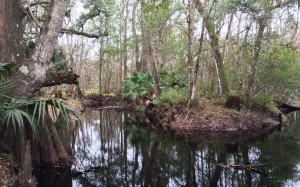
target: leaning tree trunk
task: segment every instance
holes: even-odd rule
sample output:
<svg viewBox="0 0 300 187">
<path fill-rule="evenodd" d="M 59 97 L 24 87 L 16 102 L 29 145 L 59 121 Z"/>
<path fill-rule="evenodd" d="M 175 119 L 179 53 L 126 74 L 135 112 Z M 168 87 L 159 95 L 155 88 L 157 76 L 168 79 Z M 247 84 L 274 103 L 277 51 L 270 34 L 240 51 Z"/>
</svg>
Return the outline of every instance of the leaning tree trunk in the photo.
<svg viewBox="0 0 300 187">
<path fill-rule="evenodd" d="M 250 73 L 249 73 L 247 82 L 246 99 L 249 99 L 251 93 L 255 82 L 256 71 L 262 45 L 264 35 L 263 35 L 269 19 L 269 13 L 264 13 L 264 15 L 258 19 L 258 29 L 256 37 L 254 44 L 253 51 L 252 60 L 250 68 Z"/>
<path fill-rule="evenodd" d="M 32 55 L 28 61 L 21 66 L 12 81 L 14 86 L 11 90 L 11 95 L 17 97 L 28 97 L 30 96 L 42 87 L 56 83 L 57 80 L 60 80 L 60 77 L 67 77 L 67 75 L 58 74 L 51 75 L 54 73 L 49 70 L 50 65 L 50 61 L 53 53 L 54 48 L 56 45 L 59 33 L 63 23 L 63 19 L 66 11 L 69 4 L 69 0 L 52 0 L 52 5 L 47 15 L 45 25 L 41 34 L 38 39 L 38 41 Z M 75 77 L 75 83 L 76 79 L 79 77 Z M 19 44 L 19 41 L 15 42 Z M 53 80 L 57 77 L 58 79 Z"/>
<path fill-rule="evenodd" d="M 151 43 L 151 37 L 153 37 L 153 36 L 151 32 L 151 28 L 143 23 L 142 26 L 142 47 L 143 47 L 142 51 L 142 55 L 141 60 L 143 68 L 142 67 L 142 72 L 146 72 L 147 71 L 147 67 L 145 66 L 149 66 L 149 68 L 151 75 L 153 83 L 154 91 L 156 97 L 160 95 L 160 91 L 159 80 L 158 72 L 156 66 L 155 60 L 153 56 L 153 49 Z M 145 22 L 147 22 L 148 18 L 146 14 L 145 13 L 145 1 L 141 1 L 142 8 L 141 6 L 142 12 L 142 20 Z"/>
<path fill-rule="evenodd" d="M 158 74 L 155 61 L 154 62 L 153 54 L 153 50 L 151 45 L 151 41 L 148 32 L 147 35 L 147 42 L 143 49 L 143 50 L 145 53 L 145 59 L 147 63 L 150 67 L 150 71 L 153 83 L 154 91 L 156 97 L 160 95 L 160 91 L 159 80 Z"/>
<path fill-rule="evenodd" d="M 69 4 L 69 0 L 51 0 L 49 6 L 49 10 L 46 16 L 46 20 L 43 26 L 41 35 L 39 37 L 35 48 L 31 57 L 26 60 L 20 44 L 22 40 L 23 28 L 22 24 L 23 14 L 21 0 L 2 0 L 0 4 L 0 63 L 8 61 L 14 62 L 20 66 L 18 70 L 11 80 L 13 86 L 8 94 L 13 97 L 18 97 L 27 98 L 31 96 L 42 87 L 58 85 L 64 83 L 77 83 L 78 76 L 75 74 L 70 72 L 63 74 L 50 71 L 50 63 L 54 48 L 56 45 L 59 33 L 62 26 L 65 13 Z M 69 150 L 65 148 L 64 143 L 67 140 L 61 141 L 60 139 L 57 130 L 52 122 L 48 121 L 49 124 L 45 124 L 43 129 L 44 133 L 44 137 L 48 143 L 40 146 L 41 147 L 32 146 L 32 149 L 38 154 L 32 154 L 36 161 L 45 161 L 51 165 L 55 165 L 61 161 L 65 162 L 68 161 L 68 156 Z M 15 138 L 15 142 L 23 142 L 26 138 L 30 138 L 30 135 L 19 140 Z M 15 149 L 20 152 L 20 148 Z"/>
<path fill-rule="evenodd" d="M 209 14 L 209 13 L 206 12 L 203 5 L 200 0 L 194 0 L 194 2 L 195 6 L 199 13 L 203 16 L 206 21 L 206 27 L 210 40 L 210 44 L 212 49 L 212 53 L 215 60 L 217 73 L 218 75 L 219 82 L 220 88 L 220 95 L 225 94 L 229 92 L 229 87 L 223 63 L 223 58 L 220 49 L 219 42 L 219 38 L 215 30 L 215 26 Z"/>
</svg>

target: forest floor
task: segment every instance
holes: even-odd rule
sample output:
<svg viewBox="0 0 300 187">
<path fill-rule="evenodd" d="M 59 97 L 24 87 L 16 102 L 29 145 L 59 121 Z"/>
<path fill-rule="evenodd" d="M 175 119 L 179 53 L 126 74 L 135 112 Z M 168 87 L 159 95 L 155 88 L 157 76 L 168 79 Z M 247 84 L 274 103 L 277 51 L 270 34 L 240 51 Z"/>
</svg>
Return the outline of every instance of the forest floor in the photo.
<svg viewBox="0 0 300 187">
<path fill-rule="evenodd" d="M 148 112 L 148 116 L 153 116 L 160 115 L 158 121 L 161 121 L 160 126 L 173 137 L 195 142 L 203 140 L 222 141 L 226 141 L 228 142 L 249 140 L 264 137 L 276 130 L 281 128 L 281 121 L 276 113 L 263 109 L 252 109 L 252 110 L 243 108 L 239 111 L 232 109 L 225 108 L 223 103 L 218 100 L 202 100 L 199 108 L 194 106 L 189 112 L 184 104 L 175 107 L 168 110 L 164 109 L 154 108 Z"/>
<path fill-rule="evenodd" d="M 18 164 L 11 154 L 0 152 L 0 186 L 26 186 L 30 187 L 32 186 L 36 186 L 36 182 L 35 178 L 31 177 L 29 177 L 23 172 L 21 167 L 20 164 Z"/>
<path fill-rule="evenodd" d="M 176 106 L 165 108 L 159 108 L 153 105 L 148 107 L 146 117 L 141 117 L 133 102 L 124 99 L 120 96 L 113 97 L 94 95 L 92 96 L 88 96 L 83 99 L 83 105 L 86 107 L 98 108 L 102 109 L 115 107 L 122 109 L 133 109 L 133 116 L 135 121 L 146 126 L 166 132 L 175 138 L 183 139 L 187 141 L 213 140 L 218 141 L 240 141 L 244 140 L 255 139 L 266 136 L 276 130 L 281 128 L 281 121 L 278 117 L 278 112 L 273 112 L 266 109 L 256 108 L 248 109 L 242 107 L 240 111 L 229 109 L 224 107 L 224 101 L 220 99 L 211 99 L 213 100 L 202 99 L 193 104 L 191 109 L 187 110 L 185 104 L 179 104 Z"/>
</svg>

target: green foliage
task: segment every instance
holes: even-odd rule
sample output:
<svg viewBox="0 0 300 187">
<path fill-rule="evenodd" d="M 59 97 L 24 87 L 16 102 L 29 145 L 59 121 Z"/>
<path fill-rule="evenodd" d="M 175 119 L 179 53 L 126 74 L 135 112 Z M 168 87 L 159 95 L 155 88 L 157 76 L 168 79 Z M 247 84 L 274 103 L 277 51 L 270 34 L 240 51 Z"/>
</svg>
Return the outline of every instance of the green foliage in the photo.
<svg viewBox="0 0 300 187">
<path fill-rule="evenodd" d="M 152 79 L 149 73 L 145 73 L 135 72 L 133 74 L 125 79 L 123 83 L 125 98 L 132 99 L 139 99 L 144 97 L 148 95 L 153 90 L 153 86 Z M 175 72 L 171 71 L 161 71 L 159 72 L 160 82 L 160 86 L 162 90 L 167 90 L 174 87 L 183 88 L 186 86 L 185 79 L 182 77 L 177 75 Z"/>
<path fill-rule="evenodd" d="M 145 20 L 142 24 L 142 25 L 145 29 L 150 30 L 153 32 L 163 25 L 166 24 L 175 13 L 180 10 L 183 10 L 182 4 L 180 3 L 169 0 L 164 0 L 166 1 L 159 2 L 155 0 L 150 0 L 150 1 L 142 3 L 141 2 L 142 10 L 142 15 L 144 20 Z"/>
<path fill-rule="evenodd" d="M 256 94 L 252 96 L 251 97 L 251 103 L 252 103 L 256 106 L 262 107 L 263 108 L 267 108 L 269 109 L 275 106 L 275 102 L 273 96 L 270 94 L 263 93 L 260 93 Z"/>
<path fill-rule="evenodd" d="M 50 115 L 49 108 L 55 118 L 58 118 L 58 115 L 61 114 L 65 122 L 69 125 L 70 123 L 70 114 L 77 117 L 76 113 L 65 105 L 56 100 L 52 99 L 46 100 L 28 100 L 11 98 L 4 102 L 1 107 L 4 112 L 3 123 L 6 127 L 6 129 L 9 129 L 9 125 L 12 125 L 16 136 L 19 135 L 23 137 L 25 131 L 24 127 L 27 122 L 31 128 L 33 133 L 33 137 L 38 139 L 40 135 L 39 131 L 42 125 L 45 124 L 45 117 Z"/>
<path fill-rule="evenodd" d="M 135 100 L 146 96 L 153 88 L 152 80 L 150 74 L 146 73 L 134 72 L 132 75 L 127 77 L 124 81 L 122 85 L 124 90 L 125 98 L 131 99 Z"/>
<path fill-rule="evenodd" d="M 150 143 L 155 137 L 155 135 L 144 129 L 139 127 L 130 119 L 126 121 L 125 122 L 125 129 L 124 127 L 125 132 L 129 135 L 131 143 L 135 145 L 142 145 Z"/>
<path fill-rule="evenodd" d="M 8 78 L 10 75 L 11 77 L 11 75 L 16 68 L 17 67 L 16 64 L 12 63 L 0 63 L 0 81 L 6 79 L 4 78 Z"/>
<path fill-rule="evenodd" d="M 26 57 L 29 58 L 31 55 L 36 44 L 34 41 L 30 40 L 28 41 L 27 41 L 23 43 L 23 47 L 25 52 Z"/>
<path fill-rule="evenodd" d="M 274 45 L 269 45 L 271 46 L 266 46 L 262 52 L 261 58 L 264 63 L 260 65 L 258 73 L 258 79 L 261 84 L 261 87 L 267 90 L 275 90 L 277 93 L 289 95 L 289 92 L 293 90 L 299 90 L 300 84 L 300 63 L 295 59 L 299 59 L 299 55 L 294 53 L 291 49 L 284 46 Z"/>
<path fill-rule="evenodd" d="M 52 64 L 51 71 L 57 72 L 61 72 L 61 73 L 69 71 L 68 70 L 67 60 L 65 55 L 62 50 L 63 49 L 55 49 L 52 56 L 51 60 Z"/>
<path fill-rule="evenodd" d="M 7 98 L 6 94 L 8 90 L 11 86 L 11 84 L 4 79 L 9 78 L 7 77 L 11 76 L 11 75 L 13 71 L 16 67 L 17 66 L 13 63 L 0 63 L 0 103 L 1 105 L 1 101 L 5 100 Z M 2 113 L 1 110 L 0 112 Z"/>
<path fill-rule="evenodd" d="M 173 88 L 176 86 L 179 86 L 177 87 L 182 88 L 186 86 L 186 81 L 183 77 L 179 76 L 174 72 L 173 71 L 169 71 L 161 70 L 159 73 L 160 82 L 160 86 L 164 91 L 164 89 Z"/>
<path fill-rule="evenodd" d="M 170 88 L 162 92 L 160 96 L 156 99 L 156 102 L 159 107 L 170 107 L 174 106 L 179 103 L 182 103 L 187 102 L 187 95 L 188 93 L 186 89 L 178 89 Z"/>
<path fill-rule="evenodd" d="M 51 113 L 57 120 L 60 114 L 64 120 L 68 124 L 70 124 L 70 115 L 77 117 L 76 113 L 65 105 L 58 101 L 53 99 L 45 100 L 38 100 L 18 99 L 10 97 L 7 92 L 6 92 L 10 85 L 7 81 L 0 84 L 0 129 L 6 133 L 12 127 L 16 135 L 23 136 L 25 132 L 25 125 L 28 123 L 33 133 L 33 138 L 39 139 L 40 133 L 40 129 L 45 122 L 46 116 L 48 120 Z M 8 63 L 6 64 L 0 64 L 0 77 L 4 77 L 8 75 L 10 70 L 14 65 Z"/>
<path fill-rule="evenodd" d="M 13 98 L 7 101 L 2 107 L 4 112 L 3 123 L 6 125 L 6 129 L 9 129 L 9 125 L 12 125 L 13 128 L 16 136 L 18 133 L 22 138 L 24 135 L 24 131 L 25 133 L 24 125 L 26 121 L 30 124 L 33 134 L 34 137 L 38 136 L 37 135 L 37 126 L 33 119 L 32 115 L 31 115 L 23 110 L 21 109 L 25 106 L 33 103 L 31 103 L 26 100 L 17 100 Z"/>
</svg>

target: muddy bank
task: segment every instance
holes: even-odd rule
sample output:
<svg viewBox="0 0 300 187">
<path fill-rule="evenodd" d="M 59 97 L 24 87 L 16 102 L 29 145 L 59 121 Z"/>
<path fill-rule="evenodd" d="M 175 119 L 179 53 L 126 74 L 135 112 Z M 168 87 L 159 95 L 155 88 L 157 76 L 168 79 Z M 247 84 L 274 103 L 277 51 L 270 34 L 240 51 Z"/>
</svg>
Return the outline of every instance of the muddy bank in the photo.
<svg viewBox="0 0 300 187">
<path fill-rule="evenodd" d="M 278 112 L 272 112 L 266 109 L 257 107 L 247 108 L 230 109 L 225 107 L 224 101 L 220 99 L 208 100 L 202 99 L 193 104 L 192 108 L 188 110 L 185 103 L 182 103 L 172 107 L 166 108 L 162 108 L 152 105 L 148 105 L 145 114 L 147 115 L 142 115 L 138 108 L 137 102 L 123 99 L 122 96 L 113 96 L 91 95 L 83 98 L 82 101 L 83 106 L 98 109 L 121 109 L 126 110 L 130 109 L 133 111 L 132 116 L 134 121 L 145 126 L 170 135 L 175 138 L 182 139 L 188 141 L 214 140 L 217 141 L 241 141 L 263 137 L 281 128 L 281 120 L 278 116 Z M 147 102 L 139 102 L 143 104 Z"/>
<path fill-rule="evenodd" d="M 86 96 L 85 96 L 81 99 L 82 101 L 82 105 L 87 108 L 102 109 L 114 109 L 129 110 L 134 108 L 134 105 L 132 101 L 125 99 L 120 95 L 111 96 L 99 95 L 94 94 Z"/>
<path fill-rule="evenodd" d="M 154 107 L 148 110 L 146 117 L 141 118 L 138 114 L 134 117 L 137 122 L 146 125 L 146 126 L 155 128 L 159 131 L 163 131 L 178 139 L 195 142 L 203 140 L 226 141 L 226 142 L 237 141 L 242 141 L 260 138 L 270 134 L 275 131 L 281 129 L 281 120 L 276 113 L 265 110 L 257 110 L 243 109 L 239 111 L 225 108 L 221 105 L 215 104 L 209 101 L 200 109 L 198 108 L 194 110 L 187 111 L 184 104 L 175 107 L 170 109 L 161 109 Z"/>
<path fill-rule="evenodd" d="M 37 183 L 35 178 L 32 177 L 27 175 L 23 170 L 23 169 L 13 157 L 11 154 L 7 154 L 2 152 L 0 152 L 0 186 L 26 186 L 30 187 L 32 186 L 36 186 Z"/>
</svg>

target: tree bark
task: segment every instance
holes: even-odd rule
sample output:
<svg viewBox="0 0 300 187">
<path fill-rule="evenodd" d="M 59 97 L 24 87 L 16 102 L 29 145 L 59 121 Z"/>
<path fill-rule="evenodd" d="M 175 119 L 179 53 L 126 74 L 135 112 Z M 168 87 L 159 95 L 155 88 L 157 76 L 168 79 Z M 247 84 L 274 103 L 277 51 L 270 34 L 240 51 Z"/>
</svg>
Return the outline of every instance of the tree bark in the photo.
<svg viewBox="0 0 300 187">
<path fill-rule="evenodd" d="M 148 42 L 146 42 L 146 44 L 144 51 L 145 49 L 145 59 L 148 64 L 150 64 L 150 71 L 153 83 L 154 91 L 156 97 L 160 95 L 160 91 L 159 80 L 158 74 L 155 61 L 154 62 L 153 53 L 153 49 L 152 49 L 150 37 L 148 37 L 149 35 L 147 34 Z"/>
<path fill-rule="evenodd" d="M 128 9 L 128 1 L 124 2 L 124 0 L 123 1 L 123 6 L 125 6 L 125 11 L 124 24 L 124 28 L 123 45 L 124 56 L 123 63 L 123 68 L 124 66 L 123 71 L 124 71 L 123 75 L 124 79 L 127 75 L 127 66 L 128 56 L 127 52 L 128 54 L 127 47 L 127 26 L 129 10 Z"/>
<path fill-rule="evenodd" d="M 103 52 L 104 45 L 104 41 L 102 37 L 100 40 L 99 58 L 99 77 L 98 75 L 99 79 L 99 94 L 102 94 L 102 81 L 101 83 L 102 79 L 102 67 L 104 55 L 104 50 Z"/>
<path fill-rule="evenodd" d="M 160 90 L 158 74 L 155 61 L 153 55 L 153 50 L 151 42 L 152 42 L 152 38 L 151 40 L 152 35 L 151 30 L 154 30 L 152 29 L 147 27 L 146 23 L 148 20 L 148 18 L 144 11 L 146 11 L 144 9 L 146 5 L 144 0 L 141 1 L 142 13 L 142 21 L 145 23 L 142 23 L 142 43 L 143 47 L 142 56 L 141 62 L 142 60 L 142 72 L 146 72 L 147 70 L 147 65 L 148 63 L 149 67 L 153 83 L 154 88 L 154 92 L 156 97 L 160 95 Z"/>
<path fill-rule="evenodd" d="M 141 72 L 142 69 L 140 64 L 139 57 L 140 59 L 139 54 L 139 41 L 138 36 L 136 30 L 136 11 L 138 3 L 138 2 L 137 0 L 134 4 L 132 12 L 132 32 L 134 36 L 134 50 L 135 58 L 136 70 L 139 72 Z"/>
<path fill-rule="evenodd" d="M 1 0 L 0 7 L 0 63 L 9 62 L 13 62 L 22 65 L 25 61 L 25 55 L 20 44 L 23 37 L 23 30 L 24 30 L 22 22 L 23 17 L 24 17 L 21 5 L 21 0 Z"/>
<path fill-rule="evenodd" d="M 196 161 L 196 144 L 192 143 L 188 143 L 187 148 L 188 161 L 187 166 L 186 182 L 186 186 L 191 187 L 195 187 L 197 186 L 196 179 L 195 165 Z"/>
<path fill-rule="evenodd" d="M 147 57 L 148 59 L 147 55 L 148 55 L 146 51 L 147 51 L 147 42 L 151 42 L 149 41 L 147 41 L 147 30 L 146 25 L 147 19 L 146 21 L 145 6 L 145 0 L 141 0 L 141 11 L 140 15 L 141 29 L 141 36 L 142 48 L 141 61 L 140 66 L 141 64 L 141 72 L 146 73 L 147 71 L 147 62 L 148 64 Z"/>
<path fill-rule="evenodd" d="M 269 13 L 265 12 L 258 20 L 258 29 L 254 45 L 253 52 L 252 60 L 250 68 L 250 72 L 248 77 L 248 81 L 246 93 L 246 98 L 249 99 L 251 93 L 254 85 L 256 73 L 257 65 L 259 59 L 263 37 L 264 31 L 267 25 L 269 18 Z"/>
<path fill-rule="evenodd" d="M 216 65 L 216 69 L 218 74 L 220 89 L 219 91 L 220 95 L 227 94 L 229 91 L 229 87 L 223 63 L 223 58 L 220 49 L 219 42 L 219 38 L 216 32 L 214 23 L 209 14 L 207 11 L 205 11 L 204 7 L 200 0 L 194 0 L 194 2 L 195 6 L 198 11 L 203 17 L 206 21 L 206 28 L 210 39 L 210 43 L 212 50 L 213 56 L 215 60 Z"/>
<path fill-rule="evenodd" d="M 187 15 L 188 31 L 188 56 L 187 54 L 188 59 L 189 75 L 189 97 L 191 98 L 193 87 L 193 60 L 194 56 L 193 51 L 194 39 L 194 35 L 195 25 L 194 27 L 195 21 L 194 7 L 192 1 L 193 0 L 188 0 L 188 11 Z"/>
<path fill-rule="evenodd" d="M 66 11 L 69 4 L 69 0 L 52 0 L 52 6 L 49 11 L 46 22 L 44 24 L 43 30 L 39 38 L 35 48 L 32 55 L 29 60 L 20 67 L 18 71 L 13 78 L 12 82 L 14 86 L 10 92 L 12 96 L 17 97 L 28 97 L 32 96 L 35 92 L 48 83 L 50 75 L 50 71 L 49 69 L 50 65 L 50 61 L 53 53 L 54 48 L 56 45 L 59 33 L 63 23 L 63 19 Z M 16 43 L 20 43 L 20 41 L 16 41 Z"/>
</svg>

